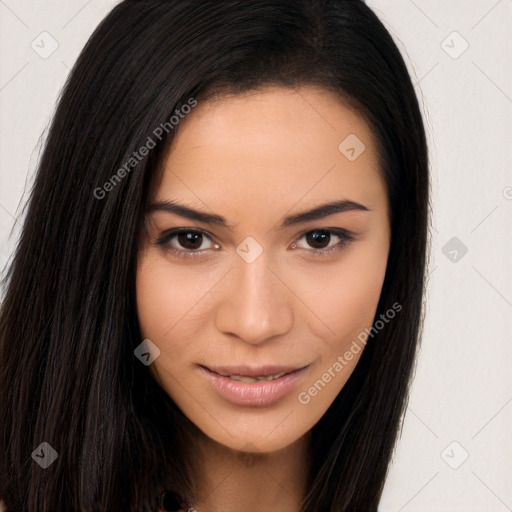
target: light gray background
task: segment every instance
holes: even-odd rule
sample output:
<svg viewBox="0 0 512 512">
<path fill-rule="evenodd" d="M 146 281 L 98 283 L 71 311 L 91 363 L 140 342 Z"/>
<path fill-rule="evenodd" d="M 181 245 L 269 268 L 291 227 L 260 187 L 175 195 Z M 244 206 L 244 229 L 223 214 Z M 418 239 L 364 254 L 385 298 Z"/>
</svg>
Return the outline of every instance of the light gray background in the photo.
<svg viewBox="0 0 512 512">
<path fill-rule="evenodd" d="M 432 246 L 424 336 L 406 420 L 379 512 L 461 511 L 496 512 L 512 511 L 512 273 L 512 149 L 511 138 L 512 116 L 512 0 L 372 0 L 368 2 L 390 30 L 405 57 L 423 106 L 431 153 L 433 207 Z M 92 31 L 117 1 L 109 0 L 0 0 L 0 269 L 10 258 L 22 218 L 15 219 L 28 192 L 58 95 L 70 69 Z M 54 38 L 59 47 L 49 56 L 43 53 L 51 51 Z"/>
</svg>

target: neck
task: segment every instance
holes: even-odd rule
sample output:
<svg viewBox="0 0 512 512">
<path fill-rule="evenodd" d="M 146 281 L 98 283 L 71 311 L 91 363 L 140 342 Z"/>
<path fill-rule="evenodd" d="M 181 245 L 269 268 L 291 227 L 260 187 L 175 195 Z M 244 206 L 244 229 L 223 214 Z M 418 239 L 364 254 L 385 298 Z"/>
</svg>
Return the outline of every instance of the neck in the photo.
<svg viewBox="0 0 512 512">
<path fill-rule="evenodd" d="M 195 479 L 197 487 L 197 502 L 192 505 L 197 512 L 238 512 L 243 509 L 253 512 L 300 512 L 300 505 L 306 489 L 308 474 L 308 457 L 309 436 L 305 436 L 294 443 L 276 452 L 262 454 L 254 447 L 254 453 L 249 449 L 245 452 L 232 450 L 203 436 L 198 439 L 199 452 L 194 465 Z"/>
</svg>

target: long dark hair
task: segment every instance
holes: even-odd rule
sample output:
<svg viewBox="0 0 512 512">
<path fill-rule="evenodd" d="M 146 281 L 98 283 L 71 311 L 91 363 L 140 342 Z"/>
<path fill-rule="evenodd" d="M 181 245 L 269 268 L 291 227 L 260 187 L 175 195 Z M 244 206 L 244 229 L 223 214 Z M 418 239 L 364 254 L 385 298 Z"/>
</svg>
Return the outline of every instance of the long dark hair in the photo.
<svg viewBox="0 0 512 512">
<path fill-rule="evenodd" d="M 201 102 L 216 95 L 243 93 L 269 84 L 292 88 L 316 84 L 342 97 L 365 118 L 375 135 L 390 205 L 391 243 L 386 274 L 375 319 L 398 303 L 403 309 L 370 338 L 351 377 L 324 416 L 312 429 L 310 480 L 301 509 L 308 512 L 376 511 L 403 416 L 423 320 L 423 298 L 428 247 L 429 197 L 428 156 L 423 122 L 411 79 L 395 42 L 374 13 L 360 0 L 256 0 L 203 1 L 181 0 L 125 0 L 115 7 L 94 32 L 79 57 L 61 94 L 32 190 L 22 234 L 8 274 L 0 319 L 0 491 L 9 511 L 100 510 L 154 511 L 156 494 L 171 485 L 190 498 L 194 493 L 187 469 L 187 434 L 194 427 L 150 376 L 148 370 L 133 354 L 141 339 L 135 302 L 135 269 L 148 198 L 176 129 L 170 117 L 183 115 L 191 101 Z M 43 469 L 32 459 L 32 452 L 46 441 L 59 455 L 50 467 Z M 149 144 L 148 137 L 157 145 L 139 160 L 140 148 Z"/>
</svg>

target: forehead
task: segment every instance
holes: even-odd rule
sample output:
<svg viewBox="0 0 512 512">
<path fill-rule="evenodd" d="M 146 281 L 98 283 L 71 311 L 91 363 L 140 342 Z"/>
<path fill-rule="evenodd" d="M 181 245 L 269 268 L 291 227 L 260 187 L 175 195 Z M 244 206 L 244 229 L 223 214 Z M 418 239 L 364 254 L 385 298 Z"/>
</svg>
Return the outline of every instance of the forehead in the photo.
<svg viewBox="0 0 512 512">
<path fill-rule="evenodd" d="M 297 201 L 304 196 L 303 206 L 320 198 L 349 199 L 374 203 L 384 191 L 372 132 L 362 117 L 331 92 L 316 88 L 287 89 L 269 88 L 241 95 L 229 96 L 201 103 L 181 121 L 164 165 L 161 182 L 156 195 L 158 199 L 167 199 L 169 195 L 209 203 L 229 202 L 241 208 L 244 203 L 253 205 L 256 196 L 261 205 L 273 206 L 288 199 Z"/>
</svg>

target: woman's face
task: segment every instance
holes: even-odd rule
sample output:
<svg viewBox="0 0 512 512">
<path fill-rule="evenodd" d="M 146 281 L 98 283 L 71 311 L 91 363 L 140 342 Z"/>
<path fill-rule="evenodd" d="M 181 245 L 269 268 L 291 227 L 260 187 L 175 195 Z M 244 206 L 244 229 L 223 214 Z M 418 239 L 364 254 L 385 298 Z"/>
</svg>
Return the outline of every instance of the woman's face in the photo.
<svg viewBox="0 0 512 512">
<path fill-rule="evenodd" d="M 187 417 L 208 437 L 234 450 L 269 452 L 284 448 L 306 434 L 324 414 L 351 375 L 364 347 L 357 337 L 371 327 L 384 279 L 390 240 L 386 189 L 378 168 L 376 150 L 370 130 L 361 117 L 328 92 L 312 88 L 291 89 L 269 88 L 256 92 L 199 104 L 180 124 L 147 218 L 148 237 L 139 256 L 136 287 L 138 312 L 143 338 L 151 341 L 161 352 L 148 369 Z"/>
</svg>

